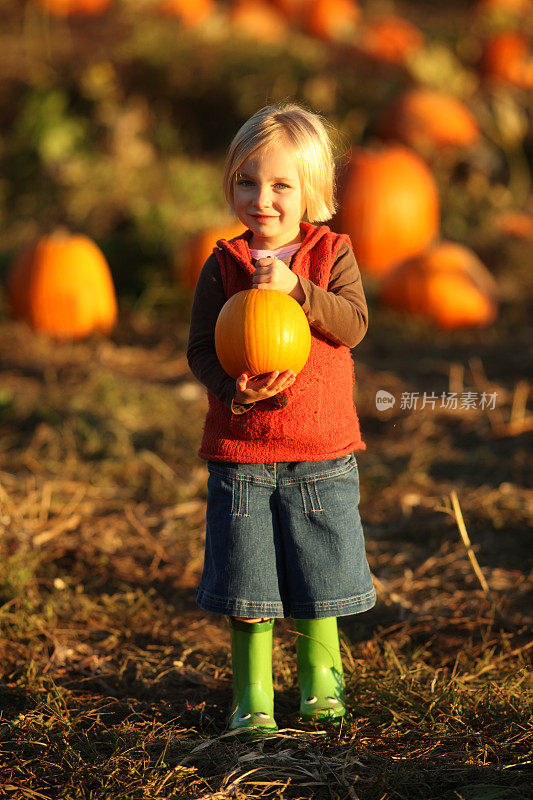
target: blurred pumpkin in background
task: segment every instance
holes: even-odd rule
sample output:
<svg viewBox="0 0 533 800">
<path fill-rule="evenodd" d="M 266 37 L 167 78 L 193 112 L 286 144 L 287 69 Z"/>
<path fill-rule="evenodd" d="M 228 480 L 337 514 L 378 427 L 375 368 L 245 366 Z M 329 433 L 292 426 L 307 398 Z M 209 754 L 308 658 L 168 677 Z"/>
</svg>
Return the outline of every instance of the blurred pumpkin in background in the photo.
<svg viewBox="0 0 533 800">
<path fill-rule="evenodd" d="M 491 15 L 521 16 L 533 13 L 533 0 L 478 0 L 476 7 L 478 12 Z"/>
<path fill-rule="evenodd" d="M 415 87 L 407 91 L 394 101 L 390 107 L 382 113 L 378 127 L 378 133 L 382 138 L 399 140 L 416 149 L 437 149 L 453 147 L 466 147 L 474 144 L 480 140 L 480 130 L 474 115 L 461 101 L 452 96 L 429 88 Z"/>
<path fill-rule="evenodd" d="M 490 78 L 506 82 L 526 90 L 533 89 L 533 51 L 526 36 L 516 31 L 507 31 L 495 34 L 484 42 L 481 65 L 484 74 Z"/>
<path fill-rule="evenodd" d="M 273 5 L 280 10 L 287 19 L 292 25 L 299 25 L 305 23 L 305 17 L 311 4 L 312 4 L 314 0 L 272 0 Z"/>
<path fill-rule="evenodd" d="M 94 332 L 109 333 L 115 324 L 117 316 L 117 302 L 112 279 L 106 259 L 95 243 L 84 235 L 71 235 L 66 232 L 60 231 L 42 238 L 20 254 L 8 274 L 7 293 L 8 302 L 15 316 L 24 320 L 33 328 L 57 338 L 80 339 Z"/>
<path fill-rule="evenodd" d="M 235 0 L 230 9 L 229 15 L 230 23 L 244 36 L 261 41 L 276 42 L 287 37 L 287 21 L 284 15 L 276 7 L 266 0 Z"/>
<path fill-rule="evenodd" d="M 203 23 L 213 14 L 216 7 L 214 0 L 163 0 L 159 8 L 162 14 L 166 16 L 178 18 L 185 27 L 194 27 Z"/>
<path fill-rule="evenodd" d="M 358 263 L 362 270 L 378 276 L 384 275 L 399 262 L 424 250 L 438 234 L 440 222 L 440 205 L 437 185 L 431 172 L 421 157 L 403 145 L 391 145 L 376 149 L 353 148 L 345 176 L 338 221 L 341 231 L 350 235 Z"/>
<path fill-rule="evenodd" d="M 367 55 L 378 60 L 393 64 L 403 64 L 411 54 L 424 47 L 424 38 L 422 32 L 412 23 L 398 16 L 388 15 L 377 19 L 365 25 L 362 30 L 358 45 L 359 49 Z"/>
<path fill-rule="evenodd" d="M 508 211 L 500 213 L 495 219 L 495 226 L 502 235 L 513 237 L 519 239 L 533 239 L 533 213 L 517 211 Z"/>
<path fill-rule="evenodd" d="M 100 14 L 112 5 L 112 0 L 37 0 L 38 5 L 45 11 L 53 16 L 62 17 L 66 17 L 72 15 L 84 15 L 88 16 Z"/>
<path fill-rule="evenodd" d="M 427 318 L 443 329 L 451 329 L 474 326 L 484 326 L 494 321 L 497 310 L 497 284 L 491 275 L 472 250 L 459 244 L 444 241 L 436 244 L 425 252 L 401 264 L 384 279 L 378 298 L 383 304 L 398 310 Z"/>
<path fill-rule="evenodd" d="M 244 232 L 245 228 L 239 220 L 229 219 L 225 224 L 204 230 L 191 236 L 186 243 L 181 255 L 177 259 L 177 267 L 178 277 L 190 290 L 195 288 L 201 270 L 206 260 L 212 253 L 217 241 L 221 239 L 229 240 Z"/>
<path fill-rule="evenodd" d="M 352 37 L 360 21 L 361 13 L 359 5 L 353 0 L 312 0 L 305 9 L 304 26 L 308 32 L 317 37 L 327 40 L 346 39 Z"/>
</svg>

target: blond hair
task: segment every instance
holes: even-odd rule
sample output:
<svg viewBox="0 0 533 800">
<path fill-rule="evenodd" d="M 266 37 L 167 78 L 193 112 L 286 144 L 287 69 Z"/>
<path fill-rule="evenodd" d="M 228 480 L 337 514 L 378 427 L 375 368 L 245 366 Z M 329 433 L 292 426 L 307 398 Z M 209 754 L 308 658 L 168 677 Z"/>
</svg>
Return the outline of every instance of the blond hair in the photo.
<svg viewBox="0 0 533 800">
<path fill-rule="evenodd" d="M 234 189 L 236 175 L 245 160 L 259 149 L 288 146 L 293 149 L 301 184 L 308 222 L 318 222 L 330 219 L 335 211 L 335 168 L 330 137 L 325 122 L 316 114 L 296 104 L 287 104 L 282 106 L 269 105 L 256 112 L 239 130 L 231 142 L 226 159 L 223 182 L 225 196 L 231 208 L 234 209 Z"/>
</svg>

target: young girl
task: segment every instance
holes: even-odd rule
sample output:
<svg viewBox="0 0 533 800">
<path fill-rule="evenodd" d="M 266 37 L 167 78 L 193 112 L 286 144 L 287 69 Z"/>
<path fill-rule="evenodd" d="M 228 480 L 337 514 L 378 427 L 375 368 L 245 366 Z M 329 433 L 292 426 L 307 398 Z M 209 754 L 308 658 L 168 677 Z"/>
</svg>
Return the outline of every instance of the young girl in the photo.
<svg viewBox="0 0 533 800">
<path fill-rule="evenodd" d="M 336 617 L 365 611 L 375 604 L 375 594 L 367 561 L 359 512 L 358 474 L 354 451 L 364 449 L 353 399 L 353 365 L 350 350 L 366 335 L 367 308 L 357 264 L 347 236 L 332 233 L 327 226 L 310 224 L 331 218 L 334 211 L 334 165 L 329 137 L 319 116 L 292 104 L 261 109 L 239 129 L 229 148 L 224 175 L 224 191 L 229 204 L 247 231 L 230 241 L 220 240 L 201 271 L 194 299 L 187 357 L 192 372 L 208 389 L 209 406 L 199 453 L 209 469 L 204 567 L 196 598 L 201 609 L 230 616 L 234 691 L 229 729 L 244 729 L 239 735 L 275 730 L 272 678 L 272 629 L 275 617 L 293 616 L 297 633 L 297 671 L 301 694 L 300 713 L 303 718 L 341 717 L 345 712 L 345 690 Z M 289 370 L 258 376 L 242 374 L 235 381 L 224 372 L 215 353 L 214 330 L 219 311 L 230 296 L 244 289 L 286 292 L 300 303 L 309 321 L 312 337 L 309 361 L 297 376 Z"/>
</svg>

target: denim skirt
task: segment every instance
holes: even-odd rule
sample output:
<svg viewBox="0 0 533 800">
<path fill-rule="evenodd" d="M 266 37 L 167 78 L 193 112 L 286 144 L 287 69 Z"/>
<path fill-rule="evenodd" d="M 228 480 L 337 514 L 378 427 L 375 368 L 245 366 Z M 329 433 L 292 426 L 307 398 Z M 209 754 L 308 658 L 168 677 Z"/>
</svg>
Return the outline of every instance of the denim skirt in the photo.
<svg viewBox="0 0 533 800">
<path fill-rule="evenodd" d="M 196 597 L 197 604 L 206 611 L 242 617 L 287 617 L 313 619 L 354 614 L 371 608 L 375 603 L 375 593 L 365 551 L 364 536 L 358 509 L 359 497 L 358 471 L 355 456 L 351 455 L 326 461 L 246 464 L 208 462 L 209 475 L 206 520 L 206 540 L 204 566 Z"/>
</svg>

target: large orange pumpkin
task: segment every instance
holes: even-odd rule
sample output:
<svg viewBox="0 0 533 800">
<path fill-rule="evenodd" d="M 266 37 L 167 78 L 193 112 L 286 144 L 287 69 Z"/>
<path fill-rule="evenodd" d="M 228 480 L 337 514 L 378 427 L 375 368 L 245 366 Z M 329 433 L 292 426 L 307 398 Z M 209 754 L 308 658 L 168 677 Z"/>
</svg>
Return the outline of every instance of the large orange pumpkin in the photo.
<svg viewBox="0 0 533 800">
<path fill-rule="evenodd" d="M 186 243 L 179 261 L 178 274 L 183 283 L 191 289 L 195 288 L 201 270 L 205 262 L 212 252 L 218 240 L 223 239 L 229 240 L 241 234 L 246 229 L 240 221 L 233 219 L 229 219 L 226 223 L 219 226 L 207 229 L 191 236 Z"/>
<path fill-rule="evenodd" d="M 522 34 L 516 31 L 507 31 L 498 33 L 486 40 L 483 47 L 482 62 L 483 72 L 490 78 L 509 83 L 526 90 L 533 89 L 533 51 L 527 38 Z"/>
<path fill-rule="evenodd" d="M 380 291 L 380 301 L 393 308 L 430 319 L 441 328 L 448 329 L 473 326 L 484 326 L 493 321 L 496 315 L 497 305 L 496 301 L 497 289 L 495 281 L 474 253 L 464 246 L 451 242 L 441 242 L 415 258 L 406 261 L 385 278 Z"/>
<path fill-rule="evenodd" d="M 95 243 L 85 236 L 59 232 L 42 238 L 22 253 L 15 262 L 8 276 L 7 297 L 14 315 L 27 321 L 33 328 L 58 338 L 77 339 L 84 337 L 95 331 L 108 333 L 114 325 L 117 317 L 117 302 L 109 268 L 104 256 Z"/>
<path fill-rule="evenodd" d="M 379 133 L 382 138 L 399 140 L 412 147 L 424 150 L 452 147 L 464 147 L 476 143 L 481 136 L 476 119 L 467 107 L 457 98 L 429 88 L 416 87 L 405 92 L 383 113 L 379 126 Z"/>
<path fill-rule="evenodd" d="M 306 9 L 304 23 L 308 32 L 320 38 L 328 40 L 342 39 L 352 36 L 360 20 L 361 13 L 359 5 L 353 0 L 313 0 Z"/>
<path fill-rule="evenodd" d="M 222 367 L 230 376 L 236 378 L 245 372 L 250 376 L 260 375 L 276 370 L 283 371 L 289 369 L 298 374 L 304 366 L 309 356 L 311 341 L 311 334 L 306 316 L 298 302 L 288 295 L 278 291 L 252 289 L 239 292 L 230 297 L 221 310 L 215 328 L 215 348 Z"/>
<path fill-rule="evenodd" d="M 42 9 L 53 16 L 62 17 L 66 17 L 72 15 L 81 15 L 90 16 L 99 14 L 106 10 L 111 4 L 113 0 L 36 0 Z"/>
<path fill-rule="evenodd" d="M 378 150 L 353 148 L 345 179 L 339 219 L 341 231 L 350 235 L 356 256 L 362 270 L 378 276 L 384 275 L 398 263 L 424 250 L 438 234 L 440 209 L 438 190 L 432 174 L 420 156 L 402 145 L 390 145 Z"/>
<path fill-rule="evenodd" d="M 362 31 L 358 46 L 365 54 L 378 60 L 393 64 L 403 64 L 409 56 L 424 46 L 424 38 L 422 32 L 414 25 L 401 17 L 390 15 L 379 18 L 368 24 Z"/>
</svg>

